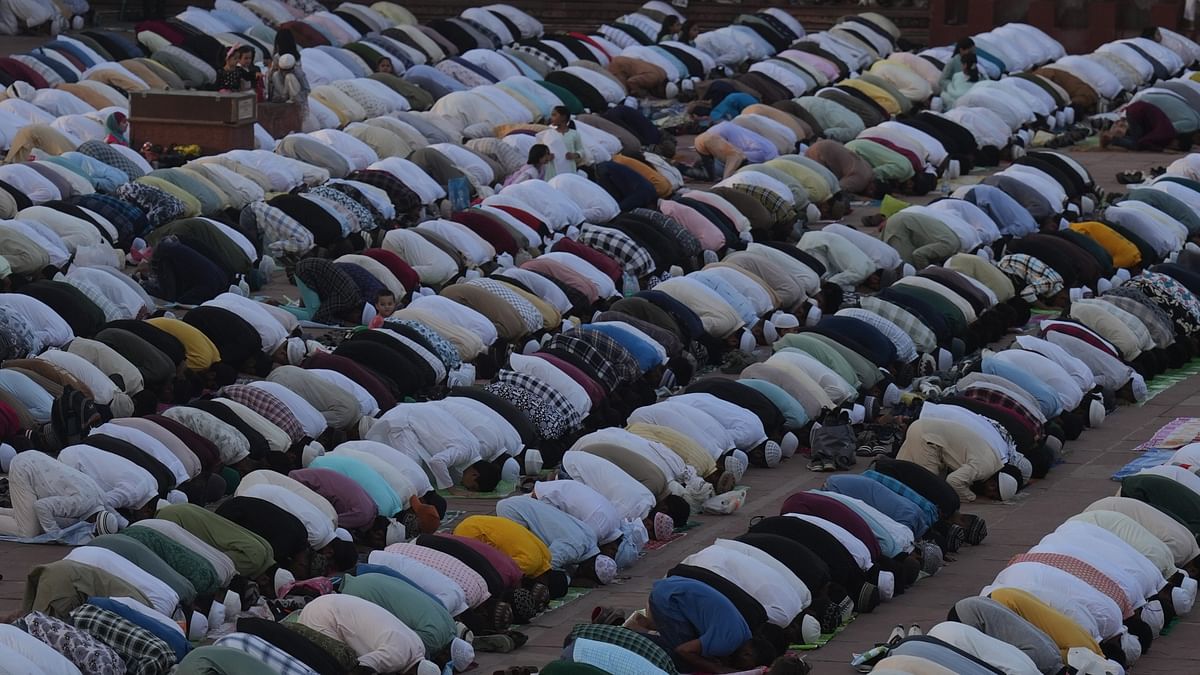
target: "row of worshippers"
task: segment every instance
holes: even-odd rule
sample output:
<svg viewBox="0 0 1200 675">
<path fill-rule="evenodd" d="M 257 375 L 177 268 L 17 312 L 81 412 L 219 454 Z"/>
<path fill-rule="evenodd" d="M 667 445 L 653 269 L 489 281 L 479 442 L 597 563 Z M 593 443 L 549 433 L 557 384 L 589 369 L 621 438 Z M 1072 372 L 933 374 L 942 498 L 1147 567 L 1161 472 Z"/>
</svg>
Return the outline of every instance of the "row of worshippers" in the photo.
<svg viewBox="0 0 1200 675">
<path fill-rule="evenodd" d="M 652 586 L 645 608 L 628 615 L 605 606 L 594 611 L 592 624 L 577 625 L 564 640 L 563 658 L 547 668 L 605 667 L 617 663 L 617 673 L 741 670 L 770 667 L 766 672 L 806 672 L 805 663 L 784 655 L 793 644 L 814 644 L 822 633 L 831 633 L 856 611 L 868 611 L 916 581 L 921 572 L 930 576 L 941 567 L 941 549 L 924 538 L 931 527 L 968 525 L 975 544 L 987 534 L 980 518 L 959 513 L 958 494 L 936 474 L 908 461 L 880 459 L 867 474 L 834 476 L 821 489 L 797 494 L 785 501 L 779 516 L 765 517 L 736 539 L 720 539 L 683 560 Z"/>
<path fill-rule="evenodd" d="M 932 628 L 924 637 L 896 638 L 886 658 L 875 663 L 876 668 L 895 666 L 902 672 L 1057 673 L 1068 667 L 1079 671 L 1118 672 L 1133 665 L 1170 623 L 1190 613 L 1196 599 L 1196 566 L 1200 550 L 1196 546 L 1195 521 L 1190 519 L 1197 512 L 1196 448 L 1194 443 L 1177 451 L 1162 465 L 1146 469 L 1124 479 L 1118 496 L 1097 500 L 1044 537 L 1027 552 L 1016 556 L 979 595 L 960 600 L 950 609 L 947 621 Z"/>
</svg>

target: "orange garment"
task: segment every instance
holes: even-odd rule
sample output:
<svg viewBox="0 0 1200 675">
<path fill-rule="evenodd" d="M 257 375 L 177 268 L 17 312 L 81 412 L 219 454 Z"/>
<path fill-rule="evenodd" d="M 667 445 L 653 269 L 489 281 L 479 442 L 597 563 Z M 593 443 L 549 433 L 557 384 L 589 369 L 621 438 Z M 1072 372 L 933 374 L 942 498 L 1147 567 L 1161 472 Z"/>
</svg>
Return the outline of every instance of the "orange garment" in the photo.
<svg viewBox="0 0 1200 675">
<path fill-rule="evenodd" d="M 613 156 L 613 161 L 633 170 L 651 183 L 654 187 L 658 197 L 663 198 L 670 197 L 674 190 L 670 182 L 656 170 L 648 164 L 621 154 Z"/>
</svg>

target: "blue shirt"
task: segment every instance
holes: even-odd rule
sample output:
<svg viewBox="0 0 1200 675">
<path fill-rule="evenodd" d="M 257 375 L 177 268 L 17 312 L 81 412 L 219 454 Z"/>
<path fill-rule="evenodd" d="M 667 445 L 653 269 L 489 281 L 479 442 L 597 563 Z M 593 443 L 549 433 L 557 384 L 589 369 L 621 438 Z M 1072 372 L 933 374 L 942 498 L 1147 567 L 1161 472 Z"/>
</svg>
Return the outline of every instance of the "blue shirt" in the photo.
<svg viewBox="0 0 1200 675">
<path fill-rule="evenodd" d="M 978 184 L 965 193 L 963 198 L 979 207 L 994 221 L 1002 235 L 1021 237 L 1038 231 L 1038 226 L 1030 213 L 1015 200 L 1001 189 L 990 185 Z"/>
<path fill-rule="evenodd" d="M 620 327 L 605 323 L 583 324 L 581 330 L 598 332 L 608 336 L 630 352 L 638 364 L 639 369 L 644 373 L 660 364 L 660 354 L 652 345 L 647 344 L 645 340 Z"/>
<path fill-rule="evenodd" d="M 711 272 L 700 271 L 687 274 L 687 278 L 700 282 L 714 291 L 733 307 L 747 326 L 752 326 L 757 323 L 759 318 L 749 300 L 730 283 Z"/>
<path fill-rule="evenodd" d="M 331 455 L 325 455 L 315 459 L 309 468 L 319 468 L 332 470 L 349 478 L 359 484 L 376 503 L 379 514 L 385 517 L 390 517 L 402 511 L 406 506 L 388 483 L 368 465 L 354 458 Z"/>
<path fill-rule="evenodd" d="M 768 381 L 750 378 L 738 379 L 738 382 L 758 391 L 767 397 L 775 407 L 779 409 L 785 419 L 786 427 L 791 430 L 800 429 L 807 425 L 810 419 L 802 405 L 784 389 Z"/>
<path fill-rule="evenodd" d="M 700 641 L 702 655 L 710 658 L 727 656 L 733 653 L 752 637 L 749 627 L 732 602 L 718 591 L 705 583 L 685 577 L 668 577 L 654 582 L 649 599 L 649 607 L 660 634 L 672 648 L 696 639 Z"/>
<path fill-rule="evenodd" d="M 941 520 L 941 515 L 938 506 L 904 483 L 889 475 L 880 473 L 872 469 L 868 469 L 861 475 L 882 485 L 901 497 L 913 503 L 921 510 L 925 517 L 925 521 L 931 524 Z"/>
<path fill-rule="evenodd" d="M 710 110 L 710 118 L 714 120 L 720 120 L 731 119 L 737 116 L 747 107 L 760 102 L 757 98 L 749 94 L 741 92 L 735 92 L 728 95 L 717 105 Z"/>
<path fill-rule="evenodd" d="M 55 399 L 44 389 L 33 380 L 22 373 L 9 369 L 0 369 L 0 390 L 7 392 L 27 408 L 35 421 L 44 423 L 50 421 L 52 407 Z"/>
<path fill-rule="evenodd" d="M 495 508 L 497 515 L 521 524 L 532 532 L 547 545 L 551 553 L 552 568 L 561 570 L 595 556 L 599 554 L 594 529 L 567 513 L 527 495 L 507 497 L 499 501 Z"/>
<path fill-rule="evenodd" d="M 147 631 L 164 641 L 175 652 L 177 660 L 181 660 L 192 648 L 185 636 L 178 631 L 167 627 L 160 621 L 154 619 L 140 612 L 125 604 L 106 597 L 90 597 L 87 603 L 113 613 Z"/>
<path fill-rule="evenodd" d="M 930 524 L 926 515 L 917 504 L 897 494 L 879 482 L 859 475 L 844 474 L 832 476 L 827 479 L 823 489 L 830 492 L 834 492 L 858 499 L 865 502 L 894 520 L 908 527 L 918 538 L 925 533 Z"/>
<path fill-rule="evenodd" d="M 1035 398 L 1043 415 L 1048 419 L 1056 418 L 1062 411 L 1062 407 L 1054 389 L 1046 384 L 1034 373 L 1030 373 L 1008 363 L 986 357 L 982 360 L 981 371 L 985 373 L 1002 377 L 1012 382 Z"/>
</svg>

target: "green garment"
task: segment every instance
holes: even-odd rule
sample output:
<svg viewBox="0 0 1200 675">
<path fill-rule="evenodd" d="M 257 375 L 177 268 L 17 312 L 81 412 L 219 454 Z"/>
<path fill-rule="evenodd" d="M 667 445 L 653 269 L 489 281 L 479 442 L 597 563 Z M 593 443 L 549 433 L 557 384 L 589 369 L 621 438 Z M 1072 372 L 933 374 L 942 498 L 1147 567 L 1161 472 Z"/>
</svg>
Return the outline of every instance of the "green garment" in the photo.
<svg viewBox="0 0 1200 675">
<path fill-rule="evenodd" d="M 1187 134 L 1200 130 L 1200 114 L 1196 111 L 1182 98 L 1172 93 L 1151 90 L 1144 93 L 1135 99 L 1152 105 L 1162 111 L 1170 120 L 1177 134 Z"/>
<path fill-rule="evenodd" d="M 791 154 L 781 156 L 763 163 L 766 166 L 786 173 L 802 185 L 812 203 L 822 203 L 826 201 L 836 192 L 840 189 L 837 178 L 825 167 L 802 155 Z"/>
<path fill-rule="evenodd" d="M 785 426 L 789 431 L 801 429 L 809 423 L 810 419 L 801 404 L 785 390 L 771 382 L 754 378 L 741 378 L 738 382 L 755 390 L 767 397 L 783 416 L 785 421 Z"/>
<path fill-rule="evenodd" d="M 1188 230 L 1190 236 L 1200 233 L 1200 216 L 1182 201 L 1170 194 L 1160 190 L 1147 188 L 1138 188 L 1129 191 L 1125 196 L 1125 200 L 1132 200 L 1145 203 L 1163 212 L 1182 223 Z"/>
<path fill-rule="evenodd" d="M 822 128 L 826 138 L 844 143 L 851 141 L 866 128 L 861 118 L 850 109 L 833 100 L 812 96 L 805 96 L 794 100 L 816 119 Z"/>
<path fill-rule="evenodd" d="M 120 532 L 126 537 L 139 542 L 155 554 L 174 570 L 190 582 L 199 596 L 212 596 L 220 589 L 220 578 L 211 564 L 201 556 L 185 546 L 150 528 L 134 525 Z"/>
<path fill-rule="evenodd" d="M 574 95 L 571 91 L 554 83 L 542 80 L 537 80 L 537 84 L 548 90 L 556 96 L 562 101 L 564 105 L 572 115 L 582 114 L 586 112 L 585 108 L 579 98 Z"/>
<path fill-rule="evenodd" d="M 833 370 L 855 389 L 861 388 L 861 381 L 856 370 L 840 351 L 831 347 L 811 333 L 794 333 L 784 335 L 771 346 L 775 352 L 785 348 L 795 348 L 805 352 L 824 365 Z"/>
<path fill-rule="evenodd" d="M 130 597 L 150 607 L 152 603 L 141 591 L 102 569 L 68 560 L 61 560 L 33 568 L 26 578 L 23 602 L 23 611 L 39 611 L 58 619 L 71 623 L 70 612 L 85 603 L 89 597 Z"/>
<path fill-rule="evenodd" d="M 929 289 L 900 285 L 891 290 L 898 293 L 908 294 L 933 306 L 944 318 L 951 330 L 953 337 L 966 338 L 968 323 L 961 310 L 944 297 Z"/>
<path fill-rule="evenodd" d="M 837 353 L 851 369 L 855 377 L 846 381 L 852 384 L 859 382 L 858 389 L 869 389 L 875 386 L 881 380 L 883 376 L 875 365 L 859 353 L 829 337 L 813 332 L 805 332 L 784 337 L 796 337 L 805 336 L 809 340 L 798 340 L 783 347 L 792 346 L 808 353 L 836 371 L 833 365 L 824 361 L 815 351 L 812 346 L 814 341 Z"/>
<path fill-rule="evenodd" d="M 341 666 L 342 672 L 350 672 L 358 665 L 358 658 L 354 651 L 345 643 L 299 622 L 300 611 L 295 611 L 290 614 L 281 622 L 285 627 L 298 633 L 312 642 L 329 654 Z"/>
<path fill-rule="evenodd" d="M 184 218 L 164 225 L 147 234 L 145 238 L 149 245 L 154 246 L 166 236 L 175 235 L 180 241 L 215 257 L 213 261 L 223 268 L 232 272 L 242 274 L 249 272 L 252 261 L 247 257 L 246 252 L 215 225 L 204 218 Z"/>
<path fill-rule="evenodd" d="M 926 214 L 905 209 L 886 219 L 882 233 L 882 240 L 897 250 L 903 260 L 912 264 L 918 269 L 922 269 L 932 264 L 939 264 L 961 250 L 961 242 L 953 230 L 933 217 Z"/>
<path fill-rule="evenodd" d="M 113 534 L 94 537 L 88 545 L 107 549 L 119 555 L 169 586 L 179 597 L 182 604 L 187 607 L 194 602 L 197 592 L 193 584 L 185 577 L 175 570 L 150 549 L 139 541 L 123 534 Z"/>
<path fill-rule="evenodd" d="M 157 518 L 176 523 L 209 545 L 223 552 L 231 558 L 238 573 L 244 576 L 256 577 L 264 573 L 275 564 L 275 555 L 270 543 L 258 535 L 215 513 L 193 504 L 180 504 L 164 507 L 157 512 Z"/>
<path fill-rule="evenodd" d="M 790 191 L 796 212 L 802 212 L 811 202 L 809 192 L 803 183 L 790 173 L 769 162 L 742 166 L 737 173 L 755 171 L 771 177 L 784 184 Z"/>
<path fill-rule="evenodd" d="M 267 664 L 245 652 L 234 648 L 215 646 L 203 646 L 192 651 L 179 663 L 174 675 L 248 675 L 256 673 L 269 673 L 274 671 Z"/>
<path fill-rule="evenodd" d="M 845 144 L 845 148 L 854 152 L 871 165 L 874 175 L 877 180 L 899 183 L 906 181 L 914 177 L 915 173 L 912 163 L 904 156 L 879 143 L 865 139 L 855 139 Z"/>
<path fill-rule="evenodd" d="M 354 596 L 371 602 L 385 609 L 411 629 L 420 637 L 425 648 L 427 657 L 431 658 L 445 648 L 455 636 L 455 622 L 444 606 L 420 589 L 400 579 L 383 574 L 369 573 L 357 576 L 345 575 L 340 591 L 342 594 Z"/>
<path fill-rule="evenodd" d="M 976 255 L 964 253 L 958 253 L 948 259 L 944 266 L 961 273 L 981 283 L 996 295 L 999 302 L 1008 302 L 1015 294 L 1014 285 L 1010 278 L 993 263 Z"/>
<path fill-rule="evenodd" d="M 1125 478 L 1122 482 L 1120 496 L 1133 498 L 1143 502 L 1171 516 L 1188 528 L 1195 535 L 1200 535 L 1200 496 L 1185 485 L 1167 477 L 1151 474 L 1140 474 Z"/>
<path fill-rule="evenodd" d="M 938 86 L 939 92 L 948 85 L 955 74 L 962 72 L 962 65 L 961 56 L 956 53 L 947 61 L 940 75 Z"/>
</svg>

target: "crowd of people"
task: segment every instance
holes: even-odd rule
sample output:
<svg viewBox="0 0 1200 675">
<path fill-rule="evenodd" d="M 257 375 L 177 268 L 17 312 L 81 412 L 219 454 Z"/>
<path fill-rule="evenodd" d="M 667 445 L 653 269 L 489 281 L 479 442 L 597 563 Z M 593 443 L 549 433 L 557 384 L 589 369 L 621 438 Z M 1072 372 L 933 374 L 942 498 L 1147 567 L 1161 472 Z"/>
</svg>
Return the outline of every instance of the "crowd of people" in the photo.
<svg viewBox="0 0 1200 675">
<path fill-rule="evenodd" d="M 502 4 L 423 24 L 393 2 L 325 7 L 309 0 L 223 0 L 137 27 L 137 38 L 91 29 L 0 60 L 0 139 L 8 150 L 0 181 L 0 468 L 8 479 L 0 533 L 10 540 L 85 544 L 29 573 L 23 610 L 0 630 L 0 656 L 32 673 L 432 673 L 470 668 L 476 651 L 514 651 L 527 639 L 517 628 L 574 588 L 606 585 L 697 513 L 734 513 L 744 472 L 786 466 L 832 473 L 871 460 L 865 474 L 833 474 L 819 490 L 792 495 L 774 516 L 681 560 L 632 616 L 606 606 L 571 632 L 549 673 L 807 672 L 788 646 L 809 643 L 939 571 L 945 555 L 984 541 L 987 524 L 961 507 L 979 498 L 1007 500 L 1052 469 L 1070 442 L 1122 403 L 1146 399 L 1149 380 L 1195 356 L 1200 325 L 1200 155 L 1182 156 L 1161 175 L 1114 200 L 1073 157 L 1043 146 L 1104 126 L 1103 143 L 1133 149 L 1189 144 L 1200 46 L 1166 29 L 1073 57 L 1037 28 L 1014 23 L 951 46 L 912 53 L 887 18 L 867 12 L 811 35 L 781 8 L 766 9 L 707 32 L 658 0 L 593 32 L 546 35 L 534 17 Z M 1098 659 L 1125 668 L 1194 600 L 1200 489 L 1186 459 L 1125 481 L 1121 495 L 1059 529 L 926 636 L 895 636 L 875 672 L 1054 673 Z M 129 94 L 186 87 L 256 92 L 300 107 L 303 130 L 277 140 L 256 126 L 256 147 L 175 163 L 152 147 L 130 148 Z M 902 200 L 1002 158 L 1011 164 L 924 206 Z M 492 514 L 448 520 L 446 498 L 465 491 L 501 495 Z M 858 227 L 837 223 L 858 198 L 882 197 L 882 215 Z M 1041 320 L 1002 350 L 989 347 L 1036 315 Z M 254 295 L 284 277 L 295 289 L 268 299 Z M 696 132 L 693 163 L 675 139 Z M 1156 126 L 1147 106 L 1172 121 L 1172 137 Z"/>
</svg>

